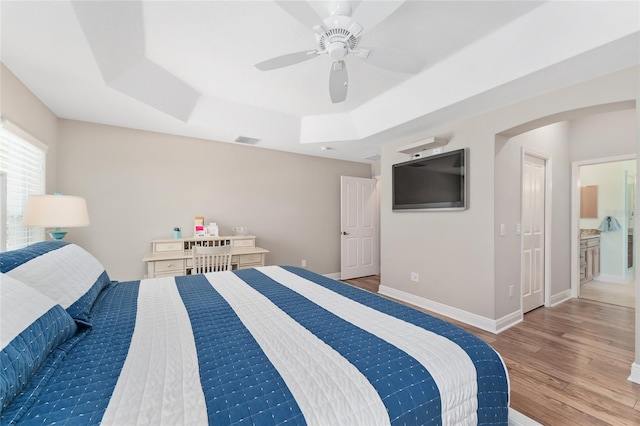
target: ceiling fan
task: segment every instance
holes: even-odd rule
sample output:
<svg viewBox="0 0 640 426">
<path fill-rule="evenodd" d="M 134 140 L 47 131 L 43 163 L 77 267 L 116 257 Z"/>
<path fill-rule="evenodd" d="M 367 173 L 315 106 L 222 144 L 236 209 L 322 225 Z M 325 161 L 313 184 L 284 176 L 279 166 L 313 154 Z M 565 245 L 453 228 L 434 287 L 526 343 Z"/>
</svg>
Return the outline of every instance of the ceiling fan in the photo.
<svg viewBox="0 0 640 426">
<path fill-rule="evenodd" d="M 266 71 L 286 67 L 309 60 L 324 54 L 328 55 L 333 61 L 330 72 L 329 85 L 330 96 L 333 103 L 343 102 L 347 97 L 348 79 L 345 57 L 351 54 L 373 65 L 393 71 L 416 74 L 426 65 L 424 59 L 404 51 L 386 47 L 360 46 L 361 37 L 393 13 L 404 2 L 400 1 L 369 1 L 363 0 L 352 15 L 350 3 L 346 1 L 333 1 L 329 3 L 329 16 L 323 20 L 306 1 L 286 1 L 275 1 L 283 9 L 293 17 L 314 31 L 318 49 L 296 52 L 266 60 L 255 65 L 259 70 Z"/>
</svg>

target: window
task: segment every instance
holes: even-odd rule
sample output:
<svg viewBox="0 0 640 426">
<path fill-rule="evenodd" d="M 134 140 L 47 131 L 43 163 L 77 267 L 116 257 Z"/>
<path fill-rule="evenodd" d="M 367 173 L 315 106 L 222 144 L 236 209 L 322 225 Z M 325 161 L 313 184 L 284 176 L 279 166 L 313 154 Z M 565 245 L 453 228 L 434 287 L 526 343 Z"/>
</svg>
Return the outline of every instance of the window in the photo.
<svg viewBox="0 0 640 426">
<path fill-rule="evenodd" d="M 17 249 L 45 239 L 44 228 L 22 227 L 22 219 L 27 197 L 32 194 L 43 194 L 45 189 L 45 162 L 46 146 L 8 121 L 0 119 L 0 251 Z"/>
</svg>

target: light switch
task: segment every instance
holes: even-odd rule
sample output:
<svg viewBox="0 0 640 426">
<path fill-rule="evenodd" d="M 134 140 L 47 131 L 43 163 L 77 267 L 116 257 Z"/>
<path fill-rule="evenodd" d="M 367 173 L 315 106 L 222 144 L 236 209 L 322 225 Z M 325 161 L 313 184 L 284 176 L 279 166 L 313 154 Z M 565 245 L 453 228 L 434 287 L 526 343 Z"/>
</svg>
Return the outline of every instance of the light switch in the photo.
<svg viewBox="0 0 640 426">
<path fill-rule="evenodd" d="M 500 236 L 504 236 L 506 232 L 506 229 L 505 224 L 500 224 Z"/>
<path fill-rule="evenodd" d="M 522 224 L 518 223 L 516 225 L 516 233 L 517 235 L 521 235 L 521 225 Z"/>
</svg>

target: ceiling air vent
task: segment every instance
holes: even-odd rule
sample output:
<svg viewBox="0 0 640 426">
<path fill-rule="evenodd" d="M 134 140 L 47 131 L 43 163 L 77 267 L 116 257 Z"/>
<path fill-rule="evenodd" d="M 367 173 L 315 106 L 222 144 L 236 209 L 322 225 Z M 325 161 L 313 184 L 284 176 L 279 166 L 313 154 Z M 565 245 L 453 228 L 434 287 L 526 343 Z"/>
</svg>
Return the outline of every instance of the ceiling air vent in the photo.
<svg viewBox="0 0 640 426">
<path fill-rule="evenodd" d="M 262 140 L 260 139 L 259 139 L 243 136 L 239 136 L 235 139 L 235 143 L 236 142 L 244 144 L 254 145 Z"/>
<path fill-rule="evenodd" d="M 365 158 L 366 160 L 373 161 L 379 161 L 381 157 L 380 156 L 379 154 L 376 154 Z"/>
</svg>

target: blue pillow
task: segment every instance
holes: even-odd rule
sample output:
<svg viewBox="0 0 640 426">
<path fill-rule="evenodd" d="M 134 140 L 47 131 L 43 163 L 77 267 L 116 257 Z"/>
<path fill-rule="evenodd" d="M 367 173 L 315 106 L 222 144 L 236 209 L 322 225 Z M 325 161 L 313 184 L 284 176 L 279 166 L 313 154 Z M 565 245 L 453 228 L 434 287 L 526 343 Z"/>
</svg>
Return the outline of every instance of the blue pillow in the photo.
<svg viewBox="0 0 640 426">
<path fill-rule="evenodd" d="M 4 410 L 20 391 L 43 363 L 51 352 L 75 333 L 77 329 L 75 322 L 67 312 L 53 300 L 29 286 L 0 272 L 0 291 L 2 295 L 0 301 L 0 366 L 0 411 Z"/>
<path fill-rule="evenodd" d="M 84 249 L 76 245 L 58 241 L 46 241 L 31 245 L 26 248 L 0 254 L 0 271 L 19 280 L 51 298 L 67 310 L 74 319 L 83 324 L 89 324 L 89 314 L 94 303 L 101 291 L 110 284 L 110 280 L 103 266 L 97 259 Z"/>
</svg>

